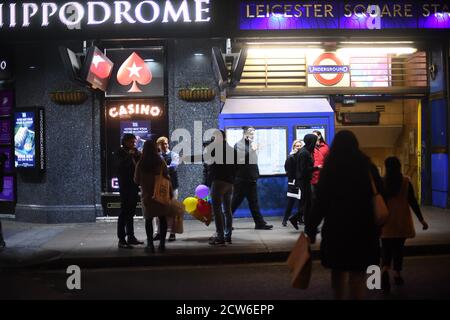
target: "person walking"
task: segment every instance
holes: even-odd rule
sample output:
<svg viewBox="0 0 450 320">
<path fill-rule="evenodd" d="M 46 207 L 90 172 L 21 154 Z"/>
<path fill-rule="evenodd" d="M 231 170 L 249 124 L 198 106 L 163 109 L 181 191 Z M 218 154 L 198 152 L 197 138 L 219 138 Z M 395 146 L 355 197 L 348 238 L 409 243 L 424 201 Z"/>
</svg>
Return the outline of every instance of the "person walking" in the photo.
<svg viewBox="0 0 450 320">
<path fill-rule="evenodd" d="M 145 220 L 145 227 L 147 239 L 147 243 L 146 250 L 152 253 L 155 252 L 153 241 L 153 218 L 158 217 L 159 222 L 160 238 L 159 248 L 160 253 L 165 251 L 165 245 L 167 229 L 167 220 L 163 208 L 157 203 L 153 199 L 155 184 L 155 176 L 160 175 L 161 171 L 164 177 L 170 179 L 166 163 L 160 156 L 156 143 L 151 140 L 146 140 L 144 146 L 142 156 L 139 162 L 137 163 L 134 178 L 134 182 L 141 187 L 141 200 L 143 212 Z M 173 197 L 173 191 L 170 187 L 170 193 L 172 199 Z"/>
<path fill-rule="evenodd" d="M 393 261 L 394 277 L 394 283 L 397 285 L 403 285 L 404 281 L 401 275 L 403 264 L 403 252 L 406 239 L 415 237 L 415 231 L 412 217 L 410 209 L 411 207 L 422 226 L 423 230 L 427 230 L 429 226 L 423 217 L 418 203 L 414 194 L 414 190 L 410 180 L 402 175 L 401 170 L 401 161 L 396 157 L 388 157 L 385 161 L 386 174 L 384 178 L 384 196 L 386 200 L 389 211 L 389 217 L 383 226 L 381 235 L 382 243 L 382 264 L 383 268 L 382 279 L 382 288 L 384 292 L 390 292 L 390 280 L 389 271 Z"/>
<path fill-rule="evenodd" d="M 317 140 L 315 148 L 313 157 L 314 159 L 314 167 L 322 168 L 329 151 L 329 147 L 327 143 L 325 141 L 323 137 L 321 132 L 317 130 L 314 130 L 313 133 L 317 136 Z M 313 172 L 311 182 L 313 198 L 314 200 L 315 196 L 315 190 L 316 190 L 319 179 L 320 174 L 320 170 L 317 170 Z"/>
<path fill-rule="evenodd" d="M 311 243 L 315 243 L 318 225 L 324 220 L 321 235 L 320 253 L 322 265 L 326 268 L 331 269 L 331 284 L 335 299 L 343 299 L 347 288 L 350 292 L 350 299 L 363 299 L 366 286 L 365 280 L 367 267 L 373 265 L 379 265 L 380 254 L 379 237 L 381 227 L 377 225 L 373 203 L 374 194 L 382 191 L 382 181 L 377 169 L 370 160 L 359 148 L 358 141 L 352 132 L 344 130 L 336 134 L 329 153 L 322 170 L 317 188 L 317 198 L 314 203 L 311 218 L 306 220 L 305 232 Z"/>
<path fill-rule="evenodd" d="M 117 153 L 118 165 L 118 179 L 120 191 L 121 210 L 118 219 L 117 232 L 119 240 L 118 245 L 119 248 L 133 248 L 132 245 L 139 245 L 143 244 L 143 241 L 139 241 L 135 236 L 134 231 L 134 217 L 139 196 L 139 189 L 133 180 L 136 164 L 139 160 L 141 155 L 136 146 L 136 137 L 132 134 L 125 134 L 122 138 L 122 146 Z"/>
<path fill-rule="evenodd" d="M 2 192 L 4 187 L 4 175 L 6 160 L 7 162 L 8 158 L 5 153 L 0 153 L 0 192 Z M 0 250 L 6 247 L 6 244 L 4 240 L 3 232 L 2 227 L 2 223 L 0 219 Z"/>
<path fill-rule="evenodd" d="M 160 152 L 161 157 L 163 158 L 166 163 L 172 186 L 173 190 L 173 195 L 174 199 L 178 199 L 178 188 L 179 186 L 177 169 L 180 162 L 180 157 L 177 153 L 170 150 L 169 147 L 169 142 L 168 138 L 163 136 L 157 139 L 156 143 Z M 168 229 L 170 233 L 168 240 L 169 242 L 176 241 L 175 228 L 175 217 L 167 217 Z M 158 231 L 158 227 L 159 223 L 158 218 L 155 218 L 153 222 L 154 234 L 153 240 L 160 240 L 160 234 Z"/>
<path fill-rule="evenodd" d="M 214 134 L 214 142 L 207 146 L 205 152 L 208 165 L 208 173 L 211 184 L 211 198 L 216 230 L 215 236 L 209 238 L 209 245 L 223 245 L 232 243 L 232 201 L 233 185 L 236 173 L 236 151 L 228 143 L 225 136 L 225 132 L 221 130 L 217 130 Z"/>
<path fill-rule="evenodd" d="M 251 214 L 255 223 L 255 229 L 264 230 L 269 230 L 273 228 L 273 226 L 266 223 L 260 211 L 258 200 L 257 185 L 257 181 L 259 177 L 258 159 L 257 152 L 257 146 L 254 142 L 255 128 L 248 126 L 243 126 L 243 138 L 235 144 L 234 148 L 237 153 L 237 168 L 236 177 L 234 185 L 234 190 L 232 198 L 232 210 L 233 214 L 241 204 L 245 198 L 247 198 Z"/>
<path fill-rule="evenodd" d="M 298 186 L 297 187 L 295 183 L 296 175 L 297 158 L 298 152 L 302 146 L 302 140 L 294 140 L 290 154 L 286 159 L 284 167 L 287 175 L 288 181 L 287 200 L 287 204 L 282 223 L 282 226 L 286 227 L 289 216 L 290 217 L 292 209 L 297 201 L 299 203 L 300 198 L 300 194 Z M 297 209 L 300 210 L 300 207 Z"/>
<path fill-rule="evenodd" d="M 297 159 L 296 186 L 299 187 L 301 195 L 300 197 L 299 212 L 289 218 L 289 220 L 295 229 L 299 230 L 298 224 L 302 222 L 302 217 L 305 221 L 310 218 L 310 214 L 312 203 L 312 198 L 311 181 L 313 172 L 320 168 L 314 166 L 313 154 L 317 139 L 317 136 L 313 134 L 307 134 L 304 138 L 305 145 L 298 153 Z"/>
</svg>

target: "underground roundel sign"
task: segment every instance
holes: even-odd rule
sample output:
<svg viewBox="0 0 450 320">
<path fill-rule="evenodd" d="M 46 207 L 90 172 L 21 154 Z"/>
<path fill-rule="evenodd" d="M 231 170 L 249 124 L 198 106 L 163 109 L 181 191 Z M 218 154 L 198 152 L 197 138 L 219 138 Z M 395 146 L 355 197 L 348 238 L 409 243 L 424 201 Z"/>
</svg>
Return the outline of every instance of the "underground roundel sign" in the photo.
<svg viewBox="0 0 450 320">
<path fill-rule="evenodd" d="M 350 68 L 347 62 L 332 52 L 327 52 L 317 56 L 312 56 L 308 57 L 308 87 L 329 87 L 333 86 L 340 87 L 346 87 L 350 86 L 350 79 L 349 74 Z"/>
</svg>

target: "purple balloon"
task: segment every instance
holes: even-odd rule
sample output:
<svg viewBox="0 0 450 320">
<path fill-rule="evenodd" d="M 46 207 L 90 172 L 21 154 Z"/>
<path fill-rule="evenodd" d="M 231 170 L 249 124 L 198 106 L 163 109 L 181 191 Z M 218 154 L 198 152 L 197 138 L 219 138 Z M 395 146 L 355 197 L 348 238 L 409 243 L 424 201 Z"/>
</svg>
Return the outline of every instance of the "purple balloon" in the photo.
<svg viewBox="0 0 450 320">
<path fill-rule="evenodd" d="M 198 185 L 195 191 L 196 196 L 201 199 L 202 199 L 208 196 L 209 194 L 209 188 L 207 186 L 203 185 Z"/>
</svg>

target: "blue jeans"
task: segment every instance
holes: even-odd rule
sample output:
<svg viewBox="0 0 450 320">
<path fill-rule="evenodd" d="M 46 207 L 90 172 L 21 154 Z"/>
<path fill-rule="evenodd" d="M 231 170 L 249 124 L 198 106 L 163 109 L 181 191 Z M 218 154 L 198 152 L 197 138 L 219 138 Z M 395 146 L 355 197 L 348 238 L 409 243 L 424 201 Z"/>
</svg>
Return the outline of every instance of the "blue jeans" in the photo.
<svg viewBox="0 0 450 320">
<path fill-rule="evenodd" d="M 218 180 L 214 180 L 212 183 L 211 190 L 212 208 L 213 210 L 216 228 L 216 235 L 219 240 L 224 240 L 224 237 L 231 238 L 232 230 L 232 220 L 231 199 L 233 191 L 233 184 L 226 182 Z"/>
</svg>

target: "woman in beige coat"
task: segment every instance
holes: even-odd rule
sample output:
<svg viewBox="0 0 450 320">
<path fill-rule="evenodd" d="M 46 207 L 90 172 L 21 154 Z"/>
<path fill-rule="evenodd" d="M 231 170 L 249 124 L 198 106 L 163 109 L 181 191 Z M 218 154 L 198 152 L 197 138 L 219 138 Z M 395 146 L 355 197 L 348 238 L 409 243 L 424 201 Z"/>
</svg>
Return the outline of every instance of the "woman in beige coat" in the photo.
<svg viewBox="0 0 450 320">
<path fill-rule="evenodd" d="M 159 218 L 159 227 L 161 235 L 159 247 L 160 252 L 165 252 L 165 239 L 167 231 L 166 208 L 153 200 L 155 181 L 155 176 L 159 175 L 162 171 L 164 176 L 169 179 L 168 171 L 166 164 L 159 154 L 156 144 L 152 140 L 147 140 L 144 144 L 141 160 L 137 163 L 136 167 L 134 181 L 141 187 L 141 200 L 143 213 L 145 220 L 145 224 L 147 239 L 147 245 L 146 250 L 153 253 L 154 252 L 153 237 L 153 229 L 152 220 L 155 216 Z M 171 196 L 172 198 L 172 190 L 170 190 Z"/>
<path fill-rule="evenodd" d="M 389 210 L 389 218 L 383 227 L 381 236 L 382 244 L 383 271 L 382 276 L 382 289 L 386 292 L 390 291 L 389 269 L 393 260 L 395 274 L 394 279 L 396 285 L 402 285 L 404 281 L 401 275 L 403 260 L 403 250 L 406 239 L 415 237 L 415 231 L 410 208 L 412 208 L 416 216 L 422 225 L 424 230 L 428 229 L 428 225 L 423 217 L 419 206 L 415 197 L 413 188 L 408 178 L 403 176 L 401 172 L 401 164 L 399 159 L 395 157 L 390 157 L 385 160 L 386 175 L 384 179 L 386 204 Z"/>
</svg>

